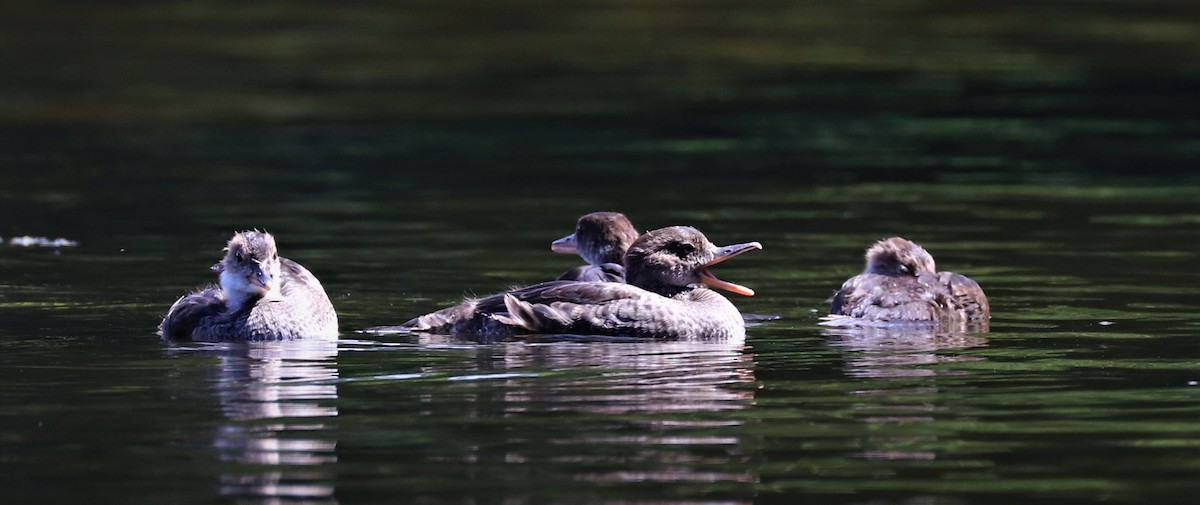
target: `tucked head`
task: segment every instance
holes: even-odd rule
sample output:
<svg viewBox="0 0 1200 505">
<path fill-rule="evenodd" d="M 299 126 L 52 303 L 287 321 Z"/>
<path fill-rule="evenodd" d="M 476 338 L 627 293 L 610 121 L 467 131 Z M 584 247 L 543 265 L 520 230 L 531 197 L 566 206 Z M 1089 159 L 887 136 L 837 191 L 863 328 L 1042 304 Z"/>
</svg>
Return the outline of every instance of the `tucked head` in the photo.
<svg viewBox="0 0 1200 505">
<path fill-rule="evenodd" d="M 621 263 L 626 251 L 639 235 L 636 229 L 624 214 L 615 212 L 594 212 L 582 216 L 578 221 L 574 233 L 552 242 L 551 248 L 554 252 L 581 255 L 589 264 L 598 265 L 605 263 Z"/>
<path fill-rule="evenodd" d="M 628 283 L 662 294 L 677 292 L 691 285 L 700 283 L 751 297 L 755 293 L 749 288 L 721 280 L 712 275 L 707 268 L 746 251 L 763 248 L 758 242 L 752 242 L 722 247 L 715 246 L 699 231 L 691 227 L 675 226 L 651 231 L 641 237 L 631 245 L 625 256 L 626 277 Z"/>
<path fill-rule="evenodd" d="M 877 242 L 866 251 L 866 264 L 865 273 L 870 273 L 889 276 L 914 276 L 924 273 L 936 273 L 936 266 L 933 257 L 922 247 L 906 239 L 899 237 L 893 237 Z"/>
<path fill-rule="evenodd" d="M 225 256 L 218 265 L 214 265 L 214 270 L 218 271 L 222 288 L 230 299 L 238 302 L 251 297 L 278 296 L 280 287 L 279 283 L 281 279 L 279 257 L 274 239 L 269 233 L 254 231 L 246 231 L 234 235 L 227 244 Z"/>
</svg>

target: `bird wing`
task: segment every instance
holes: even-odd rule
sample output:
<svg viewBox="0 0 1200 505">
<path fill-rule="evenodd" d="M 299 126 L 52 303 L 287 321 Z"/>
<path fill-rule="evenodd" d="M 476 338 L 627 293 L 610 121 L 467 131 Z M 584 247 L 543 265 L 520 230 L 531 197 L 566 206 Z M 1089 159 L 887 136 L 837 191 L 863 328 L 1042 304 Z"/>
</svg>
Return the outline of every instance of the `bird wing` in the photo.
<svg viewBox="0 0 1200 505">
<path fill-rule="evenodd" d="M 567 271 L 560 275 L 556 280 L 587 282 L 625 282 L 625 270 L 623 266 L 615 263 L 607 263 L 600 265 L 583 265 Z"/>
<path fill-rule="evenodd" d="M 300 264 L 289 259 L 280 257 L 282 279 L 280 289 L 283 296 L 281 301 L 261 301 L 257 304 L 256 311 L 263 321 L 269 321 L 277 332 L 295 337 L 326 337 L 337 336 L 337 319 L 336 312 L 320 282 L 313 274 Z M 307 335 L 313 332 L 320 335 Z"/>
<path fill-rule="evenodd" d="M 621 327 L 622 322 L 627 322 L 636 318 L 638 299 L 659 296 L 631 285 L 616 283 L 552 281 L 464 302 L 411 320 L 403 325 L 414 330 L 490 336 L 517 333 L 599 332 L 609 334 Z"/>
<path fill-rule="evenodd" d="M 495 317 L 498 321 L 529 333 L 572 333 L 602 335 L 643 336 L 642 333 L 654 332 L 651 327 L 657 319 L 645 316 L 664 300 L 670 300 L 631 285 L 615 283 L 575 282 L 571 283 L 545 283 L 541 285 L 504 294 L 502 298 L 505 313 Z M 638 303 L 654 297 L 656 303 Z"/>
<path fill-rule="evenodd" d="M 938 318 L 940 291 L 924 283 L 912 278 L 898 278 L 874 274 L 861 274 L 847 280 L 831 300 L 831 314 L 877 321 L 933 321 Z"/>
<path fill-rule="evenodd" d="M 938 280 L 948 291 L 953 304 L 972 321 L 986 321 L 990 319 L 990 306 L 987 298 L 982 289 L 977 282 L 963 275 L 951 272 L 940 272 Z"/>
<path fill-rule="evenodd" d="M 203 318 L 211 317 L 221 314 L 225 308 L 225 300 L 219 287 L 210 285 L 200 290 L 181 297 L 171 306 L 159 327 L 159 335 L 167 339 L 185 339 L 192 338 L 192 332 Z"/>
</svg>

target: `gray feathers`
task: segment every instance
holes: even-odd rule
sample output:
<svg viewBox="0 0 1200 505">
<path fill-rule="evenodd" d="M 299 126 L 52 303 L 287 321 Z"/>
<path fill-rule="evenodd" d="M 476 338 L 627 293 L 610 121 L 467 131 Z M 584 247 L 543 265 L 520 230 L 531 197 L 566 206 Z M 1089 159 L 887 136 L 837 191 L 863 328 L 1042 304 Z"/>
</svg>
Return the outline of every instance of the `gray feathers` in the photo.
<svg viewBox="0 0 1200 505">
<path fill-rule="evenodd" d="M 933 258 L 924 249 L 905 239 L 894 237 L 875 244 L 868 252 L 866 269 L 863 273 L 847 280 L 831 300 L 830 314 L 873 322 L 897 322 L 966 323 L 985 328 L 991 314 L 986 296 L 978 284 L 966 276 L 950 272 L 935 272 Z M 830 321 L 847 322 L 842 318 L 833 317 Z"/>
<path fill-rule="evenodd" d="M 273 236 L 260 232 L 242 232 L 230 240 L 226 257 L 213 270 L 219 274 L 222 282 L 220 286 L 209 286 L 181 298 L 174 303 L 160 324 L 159 333 L 164 339 L 188 339 L 208 341 L 243 341 L 286 340 L 306 338 L 336 338 L 338 334 L 337 315 L 320 282 L 303 266 L 286 258 L 279 257 L 275 249 Z M 264 280 L 269 287 L 257 284 L 255 280 Z"/>
<path fill-rule="evenodd" d="M 630 247 L 625 259 L 625 271 L 641 273 L 630 278 L 631 283 L 552 281 L 472 300 L 413 319 L 403 325 L 413 330 L 450 334 L 490 342 L 518 334 L 567 334 L 669 339 L 717 339 L 744 338 L 745 332 L 742 316 L 728 299 L 701 285 L 701 273 L 716 257 L 717 249 L 697 229 L 686 227 L 669 227 L 651 232 L 641 237 Z"/>
</svg>

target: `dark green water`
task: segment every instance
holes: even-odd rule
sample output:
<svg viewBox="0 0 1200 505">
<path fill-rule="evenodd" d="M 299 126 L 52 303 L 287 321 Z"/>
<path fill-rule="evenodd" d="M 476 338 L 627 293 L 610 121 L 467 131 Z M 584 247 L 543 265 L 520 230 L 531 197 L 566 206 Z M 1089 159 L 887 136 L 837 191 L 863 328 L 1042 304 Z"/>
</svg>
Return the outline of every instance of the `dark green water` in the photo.
<svg viewBox="0 0 1200 505">
<path fill-rule="evenodd" d="M 1193 503 L 1200 490 L 1200 301 L 1196 293 L 1200 189 L 1194 169 L 1200 156 L 1200 25 L 1195 2 L 813 2 L 452 2 L 344 7 L 313 3 L 220 6 L 206 2 L 10 3 L 0 21 L 0 171 L 0 236 L 64 236 L 80 243 L 66 249 L 0 247 L 0 476 L 5 503 L 815 503 L 876 504 Z M 744 312 L 782 316 L 749 330 L 745 343 L 510 343 L 482 346 L 425 337 L 367 335 L 355 330 L 401 321 L 472 295 L 548 279 L 579 262 L 547 250 L 581 213 L 624 210 L 641 229 L 690 223 L 720 244 L 760 240 L 765 248 L 719 266 L 718 276 L 756 289 L 758 296 L 733 300 Z M 239 346 L 162 344 L 152 332 L 175 297 L 204 282 L 232 231 L 255 227 L 274 232 L 282 252 L 319 275 L 341 316 L 343 339 L 337 343 Z M 973 335 L 850 333 L 816 325 L 837 285 L 860 269 L 863 248 L 889 235 L 903 235 L 929 248 L 942 268 L 975 277 L 992 298 L 992 332 Z"/>
</svg>

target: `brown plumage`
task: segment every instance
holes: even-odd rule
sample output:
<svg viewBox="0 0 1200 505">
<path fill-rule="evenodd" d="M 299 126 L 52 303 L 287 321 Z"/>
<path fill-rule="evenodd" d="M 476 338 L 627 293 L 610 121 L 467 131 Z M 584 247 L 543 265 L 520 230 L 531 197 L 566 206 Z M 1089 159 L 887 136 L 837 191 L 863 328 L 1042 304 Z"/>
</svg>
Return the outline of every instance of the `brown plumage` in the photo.
<svg viewBox="0 0 1200 505">
<path fill-rule="evenodd" d="M 306 338 L 336 338 L 338 334 L 336 313 L 320 283 L 310 272 L 298 263 L 279 256 L 272 236 L 266 232 L 247 231 L 236 234 L 229 240 L 224 258 L 211 269 L 219 275 L 219 285 L 210 285 L 182 297 L 174 303 L 160 324 L 159 333 L 163 338 L 172 340 L 237 341 L 286 340 Z"/>
<path fill-rule="evenodd" d="M 825 321 L 834 324 L 879 323 L 899 323 L 963 324 L 974 330 L 985 330 L 990 317 L 990 309 L 986 295 L 976 282 L 965 276 L 950 272 L 937 272 L 933 257 L 923 248 L 907 239 L 893 237 L 878 242 L 867 250 L 865 272 L 847 280 L 831 300 L 830 315 Z"/>
<path fill-rule="evenodd" d="M 404 326 L 412 330 L 442 333 L 490 341 L 518 334 L 566 334 L 673 339 L 713 339 L 744 338 L 745 330 L 740 313 L 728 300 L 705 286 L 717 287 L 748 296 L 754 293 L 747 288 L 720 280 L 710 274 L 706 268 L 743 252 L 762 247 L 755 242 L 717 248 L 695 228 L 677 226 L 655 230 L 639 238 L 626 252 L 625 263 L 628 284 L 566 281 L 552 281 L 465 302 L 409 321 Z"/>
<path fill-rule="evenodd" d="M 626 251 L 639 236 L 637 230 L 623 213 L 612 212 L 593 212 L 580 217 L 573 233 L 552 242 L 551 250 L 558 253 L 577 254 L 589 263 L 564 272 L 555 280 L 566 280 L 604 282 L 625 282 L 625 271 L 623 265 L 623 258 Z"/>
</svg>

